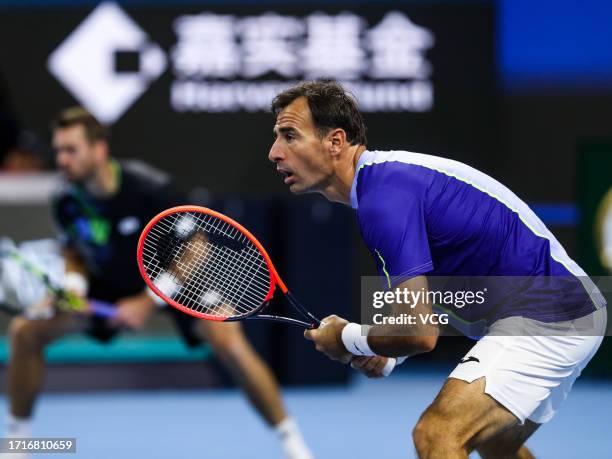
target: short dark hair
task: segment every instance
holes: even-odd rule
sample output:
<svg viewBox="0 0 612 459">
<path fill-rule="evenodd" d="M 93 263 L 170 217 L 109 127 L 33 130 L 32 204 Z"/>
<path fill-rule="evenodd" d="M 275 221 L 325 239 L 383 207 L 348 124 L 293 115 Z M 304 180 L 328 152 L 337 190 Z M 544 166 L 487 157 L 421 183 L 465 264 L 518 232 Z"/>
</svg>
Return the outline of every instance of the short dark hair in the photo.
<svg viewBox="0 0 612 459">
<path fill-rule="evenodd" d="M 322 80 L 311 82 L 303 82 L 280 93 L 273 99 L 271 106 L 272 111 L 277 114 L 283 109 L 300 97 L 305 97 L 309 107 L 315 127 L 321 137 L 328 133 L 330 129 L 341 128 L 346 132 L 347 140 L 353 145 L 366 145 L 366 127 L 361 113 L 354 98 L 337 82 L 330 80 Z"/>
<path fill-rule="evenodd" d="M 58 113 L 51 122 L 51 130 L 54 131 L 57 129 L 66 128 L 78 125 L 83 125 L 87 139 L 91 143 L 99 141 L 104 141 L 108 142 L 110 138 L 110 130 L 102 124 L 89 112 L 85 108 L 78 106 L 73 106 Z"/>
</svg>

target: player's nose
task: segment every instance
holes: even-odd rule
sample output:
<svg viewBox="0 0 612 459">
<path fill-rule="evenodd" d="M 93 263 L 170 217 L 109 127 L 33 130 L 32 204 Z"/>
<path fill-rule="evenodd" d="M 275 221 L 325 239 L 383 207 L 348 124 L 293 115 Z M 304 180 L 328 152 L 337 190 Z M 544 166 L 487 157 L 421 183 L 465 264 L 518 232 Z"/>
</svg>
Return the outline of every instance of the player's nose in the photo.
<svg viewBox="0 0 612 459">
<path fill-rule="evenodd" d="M 280 161 L 284 158 L 284 154 L 277 141 L 275 141 L 271 147 L 268 156 L 268 158 L 271 162 L 276 163 Z"/>
</svg>

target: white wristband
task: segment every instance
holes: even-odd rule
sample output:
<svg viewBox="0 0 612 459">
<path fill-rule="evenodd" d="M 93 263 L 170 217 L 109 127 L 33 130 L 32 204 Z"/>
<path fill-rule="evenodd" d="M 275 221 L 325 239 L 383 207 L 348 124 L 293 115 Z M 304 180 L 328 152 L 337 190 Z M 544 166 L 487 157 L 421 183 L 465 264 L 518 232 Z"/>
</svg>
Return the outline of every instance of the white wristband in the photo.
<svg viewBox="0 0 612 459">
<path fill-rule="evenodd" d="M 64 289 L 68 291 L 72 292 L 82 297 L 87 297 L 89 289 L 89 283 L 86 277 L 80 273 L 75 271 L 65 272 L 64 281 Z"/>
<path fill-rule="evenodd" d="M 382 371 L 383 377 L 387 377 L 391 374 L 395 367 L 403 363 L 408 357 L 398 357 L 396 358 L 390 357 L 385 365 L 385 366 Z"/>
<path fill-rule="evenodd" d="M 349 323 L 342 329 L 342 341 L 348 352 L 354 355 L 361 356 L 372 356 L 376 355 L 370 348 L 367 341 L 367 336 L 370 326 L 363 326 L 365 329 L 365 337 L 362 333 L 362 325 L 354 323 Z"/>
<path fill-rule="evenodd" d="M 397 360 L 396 359 L 391 357 L 392 358 L 388 358 L 386 363 L 383 369 L 382 370 L 382 374 L 384 377 L 388 377 L 392 372 L 397 364 Z"/>
</svg>

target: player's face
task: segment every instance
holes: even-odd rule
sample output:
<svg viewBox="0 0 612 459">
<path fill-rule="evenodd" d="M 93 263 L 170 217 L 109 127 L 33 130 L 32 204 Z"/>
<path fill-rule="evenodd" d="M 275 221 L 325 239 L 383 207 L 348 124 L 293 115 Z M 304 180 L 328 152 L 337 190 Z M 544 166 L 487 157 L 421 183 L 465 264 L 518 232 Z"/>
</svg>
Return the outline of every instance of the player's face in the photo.
<svg viewBox="0 0 612 459">
<path fill-rule="evenodd" d="M 92 177 L 96 169 L 96 143 L 92 143 L 87 139 L 84 126 L 79 125 L 56 129 L 54 133 L 52 143 L 56 153 L 56 162 L 57 166 L 63 173 L 67 180 L 74 182 L 83 182 Z"/>
<path fill-rule="evenodd" d="M 298 194 L 302 193 L 322 191 L 325 187 L 327 181 L 333 173 L 331 159 L 326 149 L 326 139 L 320 137 L 313 123 L 310 110 L 306 99 L 302 97 L 297 99 L 285 108 L 278 114 L 274 128 L 275 139 L 268 156 L 269 160 L 275 163 L 278 171 L 284 176 L 284 182 L 292 192 Z"/>
</svg>

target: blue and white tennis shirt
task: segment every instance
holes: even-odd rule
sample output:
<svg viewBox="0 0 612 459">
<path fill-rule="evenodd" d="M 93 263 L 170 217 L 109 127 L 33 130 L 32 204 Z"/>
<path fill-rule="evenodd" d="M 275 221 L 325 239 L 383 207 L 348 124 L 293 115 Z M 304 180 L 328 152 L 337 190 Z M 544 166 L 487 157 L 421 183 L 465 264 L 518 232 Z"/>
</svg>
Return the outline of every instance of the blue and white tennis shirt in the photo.
<svg viewBox="0 0 612 459">
<path fill-rule="evenodd" d="M 545 288 L 534 288 L 530 293 L 523 290 L 500 301 L 491 301 L 454 311 L 469 323 L 485 319 L 488 323 L 510 316 L 522 316 L 546 322 L 555 322 L 582 317 L 603 305 L 598 299 L 596 307 L 577 278 L 586 278 L 586 273 L 571 259 L 558 241 L 531 209 L 509 189 L 489 176 L 463 163 L 435 156 L 402 151 L 364 151 L 360 157 L 351 191 L 351 205 L 356 210 L 362 237 L 377 262 L 379 271 L 390 287 L 417 275 L 445 276 L 550 276 L 555 279 L 574 279 L 568 295 L 567 287 L 551 289 L 548 281 Z M 535 295 L 534 301 L 526 301 L 530 294 Z"/>
</svg>

